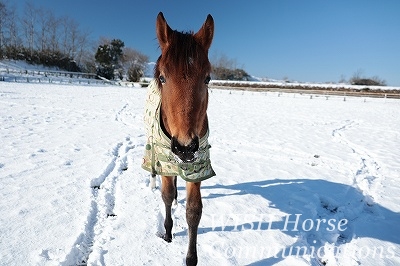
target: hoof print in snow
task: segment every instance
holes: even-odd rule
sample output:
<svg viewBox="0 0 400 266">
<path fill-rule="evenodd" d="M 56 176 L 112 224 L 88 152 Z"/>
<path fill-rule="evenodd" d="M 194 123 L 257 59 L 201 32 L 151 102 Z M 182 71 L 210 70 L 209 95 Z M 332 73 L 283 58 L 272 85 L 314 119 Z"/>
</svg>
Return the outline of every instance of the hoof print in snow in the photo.
<svg viewBox="0 0 400 266">
<path fill-rule="evenodd" d="M 334 207 L 327 205 L 323 205 L 322 207 L 330 212 L 334 214 L 335 213 L 337 213 L 338 207 Z"/>
<path fill-rule="evenodd" d="M 328 201 L 321 200 L 321 207 L 326 210 L 333 214 L 337 213 L 338 209 L 338 207 L 336 206 L 331 206 L 333 205 L 327 202 Z"/>
<path fill-rule="evenodd" d="M 348 239 L 348 237 L 343 234 L 340 234 L 337 239 L 336 243 L 340 244 L 344 244 L 349 242 Z"/>
<path fill-rule="evenodd" d="M 323 266 L 327 265 L 327 261 L 319 261 L 319 264 Z"/>
<path fill-rule="evenodd" d="M 363 200 L 362 200 L 366 205 L 368 207 L 373 207 L 375 205 L 374 200 L 371 196 L 367 195 L 365 195 Z"/>
</svg>

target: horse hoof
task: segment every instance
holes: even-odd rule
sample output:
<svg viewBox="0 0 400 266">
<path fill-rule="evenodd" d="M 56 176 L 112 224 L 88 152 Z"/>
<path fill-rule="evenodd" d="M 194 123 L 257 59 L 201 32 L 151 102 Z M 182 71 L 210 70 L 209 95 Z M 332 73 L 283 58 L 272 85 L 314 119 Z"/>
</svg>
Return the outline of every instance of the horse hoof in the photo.
<svg viewBox="0 0 400 266">
<path fill-rule="evenodd" d="M 172 237 L 167 237 L 169 236 L 164 235 L 163 239 L 167 242 L 170 243 L 172 242 Z"/>
<path fill-rule="evenodd" d="M 193 266 L 197 265 L 198 261 L 198 260 L 197 256 L 189 256 L 191 257 L 186 257 L 186 265 L 189 266 Z"/>
<path fill-rule="evenodd" d="M 166 234 L 159 232 L 157 232 L 156 236 L 157 234 L 157 238 L 158 237 L 169 243 L 173 242 L 172 241 L 172 236 L 167 236 Z"/>
</svg>

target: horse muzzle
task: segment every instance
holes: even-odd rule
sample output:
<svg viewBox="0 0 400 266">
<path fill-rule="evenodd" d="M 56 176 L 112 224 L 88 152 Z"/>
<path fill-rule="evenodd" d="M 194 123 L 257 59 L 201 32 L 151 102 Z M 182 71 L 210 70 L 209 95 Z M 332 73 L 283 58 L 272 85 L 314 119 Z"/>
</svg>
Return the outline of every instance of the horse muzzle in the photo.
<svg viewBox="0 0 400 266">
<path fill-rule="evenodd" d="M 196 153 L 199 149 L 199 138 L 196 136 L 191 142 L 189 145 L 185 146 L 181 145 L 177 139 L 178 138 L 172 137 L 171 140 L 171 150 L 182 162 L 189 163 L 194 161 L 196 157 Z"/>
</svg>

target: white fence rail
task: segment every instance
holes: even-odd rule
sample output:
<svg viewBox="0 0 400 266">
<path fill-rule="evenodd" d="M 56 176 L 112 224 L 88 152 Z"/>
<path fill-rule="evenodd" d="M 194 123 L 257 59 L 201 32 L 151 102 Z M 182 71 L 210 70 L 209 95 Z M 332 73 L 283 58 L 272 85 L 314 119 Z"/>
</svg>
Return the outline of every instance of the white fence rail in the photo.
<svg viewBox="0 0 400 266">
<path fill-rule="evenodd" d="M 111 82 L 103 79 L 98 79 L 98 75 L 91 73 L 74 72 L 51 70 L 33 69 L 29 69 L 21 67 L 10 62 L 5 63 L 0 61 L 0 81 L 11 82 L 45 83 L 68 84 L 89 84 L 94 85 L 99 84 L 115 84 Z"/>
</svg>

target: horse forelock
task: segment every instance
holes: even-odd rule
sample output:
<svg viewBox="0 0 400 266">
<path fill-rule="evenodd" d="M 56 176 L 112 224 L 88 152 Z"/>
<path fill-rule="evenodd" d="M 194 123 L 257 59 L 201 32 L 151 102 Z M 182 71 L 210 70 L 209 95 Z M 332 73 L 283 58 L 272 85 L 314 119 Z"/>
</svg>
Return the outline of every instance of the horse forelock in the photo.
<svg viewBox="0 0 400 266">
<path fill-rule="evenodd" d="M 196 40 L 193 35 L 193 32 L 179 32 L 174 30 L 170 38 L 170 43 L 157 60 L 154 71 L 154 78 L 158 80 L 159 88 L 161 84 L 158 79 L 162 70 L 166 76 L 176 76 L 185 79 L 195 78 L 197 74 L 209 71 L 210 65 L 207 52 Z"/>
</svg>

